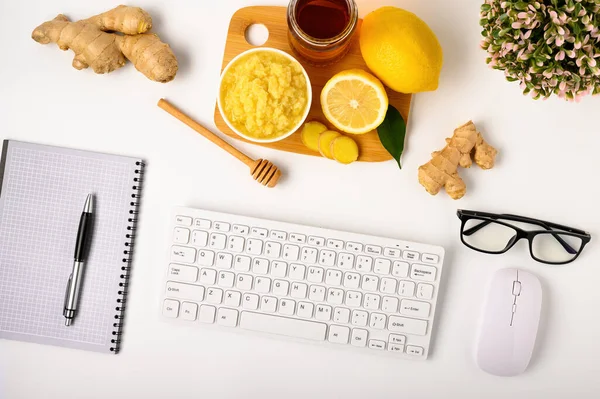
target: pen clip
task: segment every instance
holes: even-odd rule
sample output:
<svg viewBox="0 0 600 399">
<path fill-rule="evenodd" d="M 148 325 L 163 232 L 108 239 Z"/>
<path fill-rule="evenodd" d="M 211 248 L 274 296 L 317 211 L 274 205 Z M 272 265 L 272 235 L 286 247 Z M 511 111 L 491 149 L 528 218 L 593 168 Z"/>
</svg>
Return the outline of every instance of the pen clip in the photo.
<svg viewBox="0 0 600 399">
<path fill-rule="evenodd" d="M 68 280 L 66 288 L 64 303 L 64 309 L 66 309 L 69 298 L 69 294 L 71 285 L 72 284 L 73 274 L 71 273 Z"/>
</svg>

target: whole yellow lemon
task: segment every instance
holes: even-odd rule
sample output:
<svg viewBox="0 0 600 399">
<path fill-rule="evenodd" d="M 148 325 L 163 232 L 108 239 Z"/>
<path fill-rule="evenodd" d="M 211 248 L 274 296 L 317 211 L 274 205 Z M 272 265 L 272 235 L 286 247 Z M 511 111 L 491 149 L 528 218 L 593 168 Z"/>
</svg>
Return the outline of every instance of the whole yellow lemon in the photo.
<svg viewBox="0 0 600 399">
<path fill-rule="evenodd" d="M 373 11 L 364 18 L 360 34 L 360 46 L 363 57 L 367 65 L 374 74 L 389 87 L 397 92 L 412 93 L 436 90 L 438 86 L 439 78 L 443 62 L 443 56 L 442 49 L 435 35 L 428 25 L 414 14 L 410 12 L 399 8 L 388 6 Z"/>
</svg>

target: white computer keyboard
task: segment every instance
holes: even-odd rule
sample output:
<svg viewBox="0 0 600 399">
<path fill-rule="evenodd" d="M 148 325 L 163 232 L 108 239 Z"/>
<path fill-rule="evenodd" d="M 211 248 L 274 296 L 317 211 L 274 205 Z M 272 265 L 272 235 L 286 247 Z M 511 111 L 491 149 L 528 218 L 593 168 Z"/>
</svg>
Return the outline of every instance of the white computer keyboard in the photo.
<svg viewBox="0 0 600 399">
<path fill-rule="evenodd" d="M 347 347 L 354 350 L 386 353 L 392 356 L 425 359 L 428 354 L 444 254 L 442 247 L 397 240 L 181 207 L 175 209 L 172 218 L 172 233 L 168 251 L 162 308 L 162 315 L 185 323 L 221 325 L 227 328 L 256 331 Z"/>
</svg>

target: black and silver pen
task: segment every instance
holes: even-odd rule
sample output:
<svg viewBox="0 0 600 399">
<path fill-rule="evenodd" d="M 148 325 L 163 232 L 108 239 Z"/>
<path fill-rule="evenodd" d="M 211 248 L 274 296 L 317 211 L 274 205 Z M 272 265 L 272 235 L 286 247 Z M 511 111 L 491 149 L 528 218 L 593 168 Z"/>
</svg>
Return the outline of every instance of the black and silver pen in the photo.
<svg viewBox="0 0 600 399">
<path fill-rule="evenodd" d="M 86 199 L 83 211 L 81 215 L 76 242 L 73 268 L 67 284 L 63 314 L 66 319 L 65 325 L 70 326 L 76 314 L 80 291 L 81 282 L 83 277 L 84 265 L 87 255 L 86 251 L 87 247 L 87 241 L 89 240 L 92 228 L 92 217 L 94 201 L 93 195 L 89 194 Z"/>
</svg>

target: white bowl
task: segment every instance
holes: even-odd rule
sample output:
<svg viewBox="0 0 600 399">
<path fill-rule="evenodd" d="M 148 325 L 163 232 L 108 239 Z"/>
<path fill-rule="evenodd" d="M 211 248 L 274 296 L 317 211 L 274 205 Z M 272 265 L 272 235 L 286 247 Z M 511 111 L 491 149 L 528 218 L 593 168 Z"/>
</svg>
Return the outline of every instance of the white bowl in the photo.
<svg viewBox="0 0 600 399">
<path fill-rule="evenodd" d="M 258 47 L 242 52 L 231 60 L 222 72 L 219 85 L 219 91 L 217 101 L 219 111 L 228 127 L 239 136 L 249 141 L 260 143 L 270 143 L 282 140 L 290 136 L 300 128 L 306 119 L 310 110 L 312 99 L 312 89 L 309 77 L 303 66 L 292 56 L 285 52 L 278 49 L 267 47 Z M 264 52 L 262 51 L 274 52 L 278 53 L 299 64 L 305 77 L 307 86 L 307 101 L 306 108 L 302 117 L 298 123 L 288 132 L 277 137 L 266 139 L 260 139 L 246 135 L 237 129 L 228 119 L 224 111 L 223 110 L 221 96 L 221 87 L 223 80 L 223 78 L 233 64 L 240 58 L 248 54 L 255 52 Z"/>
</svg>

